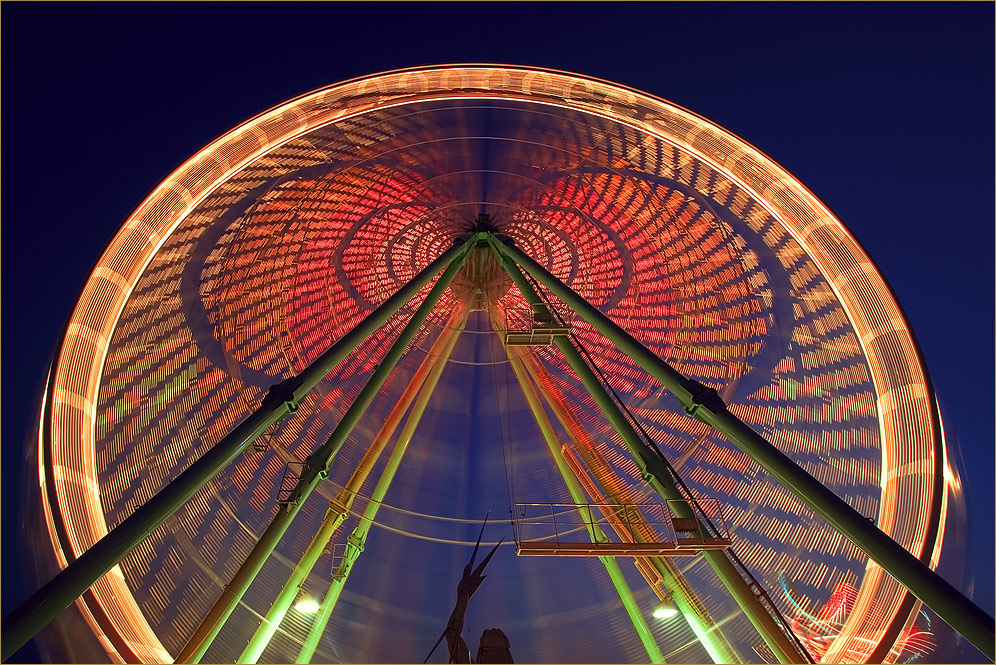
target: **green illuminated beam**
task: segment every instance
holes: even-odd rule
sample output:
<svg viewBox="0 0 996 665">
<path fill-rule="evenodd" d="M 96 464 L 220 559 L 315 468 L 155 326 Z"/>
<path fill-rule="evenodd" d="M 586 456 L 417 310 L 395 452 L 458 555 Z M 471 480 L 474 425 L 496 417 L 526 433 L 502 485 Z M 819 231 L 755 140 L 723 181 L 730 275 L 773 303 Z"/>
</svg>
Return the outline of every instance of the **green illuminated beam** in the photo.
<svg viewBox="0 0 996 665">
<path fill-rule="evenodd" d="M 725 636 L 717 627 L 712 617 L 678 570 L 667 560 L 658 556 L 646 557 L 648 564 L 655 568 L 665 588 L 671 595 L 682 615 L 714 663 L 743 663 L 742 659 Z M 550 395 L 551 388 L 540 381 L 539 372 L 544 371 L 535 359 L 526 357 L 523 363 L 565 430 L 570 433 L 580 425 L 575 416 L 559 407 L 563 398 L 562 394 L 555 399 Z M 641 535 L 638 529 L 628 529 L 635 539 L 640 539 Z M 579 450 L 583 448 L 575 438 L 575 445 Z M 647 579 L 654 587 L 657 583 Z"/>
<path fill-rule="evenodd" d="M 306 500 L 324 478 L 328 477 L 328 470 L 334 458 L 393 369 L 465 260 L 468 250 L 472 245 L 468 244 L 461 247 L 451 261 L 376 368 L 366 384 L 325 443 L 307 458 L 301 477 L 284 507 L 277 513 L 229 584 L 225 587 L 217 601 L 178 655 L 175 662 L 199 662 L 237 605 Z"/>
<path fill-rule="evenodd" d="M 267 613 L 236 663 L 256 663 L 273 636 L 299 592 L 301 586 L 317 562 L 334 533 L 342 523 L 346 516 L 334 506 L 330 505 L 318 530 Z"/>
<path fill-rule="evenodd" d="M 608 538 L 597 524 L 587 503 L 582 487 L 564 457 L 552 425 L 541 403 L 535 387 L 528 378 L 522 362 L 517 356 L 521 351 L 512 351 L 506 347 L 511 366 L 558 469 L 588 531 L 588 535 L 593 543 L 601 543 L 608 542 Z M 599 556 L 601 561 L 652 663 L 666 663 L 664 657 L 636 601 L 619 565 L 614 558 Z M 495 323 L 494 313 L 490 312 L 493 327 Z"/>
<path fill-rule="evenodd" d="M 392 452 L 366 506 L 360 521 L 348 538 L 343 560 L 337 568 L 315 619 L 296 659 L 295 663 L 310 663 L 355 562 L 363 551 L 367 535 L 400 464 L 455 345 L 460 333 L 464 329 L 470 310 L 469 305 L 463 304 L 460 313 L 460 317 L 439 356 L 432 366 Z"/>
<path fill-rule="evenodd" d="M 5 617 L 1 628 L 0 660 L 5 660 L 51 621 L 179 509 L 198 491 L 255 441 L 266 429 L 297 410 L 297 406 L 310 390 L 363 341 L 379 328 L 439 272 L 467 249 L 467 241 L 461 240 L 435 260 L 335 343 L 300 374 L 272 387 L 258 408 L 183 472 Z"/>
<path fill-rule="evenodd" d="M 648 654 L 651 663 L 666 663 L 664 656 L 653 637 L 619 565 L 614 557 L 599 556 L 599 559 L 603 564 L 609 577 L 621 600 L 625 609 L 637 632 Z"/>
<path fill-rule="evenodd" d="M 554 342 L 583 385 L 630 451 L 643 477 L 657 493 L 667 500 L 676 500 L 670 508 L 681 517 L 694 517 L 694 513 L 685 501 L 664 464 L 642 439 L 614 402 L 600 381 L 584 360 L 569 338 L 557 336 Z M 701 553 L 727 588 L 765 642 L 781 663 L 800 663 L 808 661 L 764 607 L 723 551 L 706 550 Z M 489 237 L 491 244 L 503 266 L 528 302 L 535 305 L 544 303 L 535 290 L 512 260 L 497 249 L 499 244 L 506 253 L 509 248 Z"/>
<path fill-rule="evenodd" d="M 717 430 L 838 531 L 945 621 L 970 641 L 990 659 L 996 658 L 996 621 L 923 562 L 903 547 L 733 414 L 715 392 L 685 377 L 524 253 L 515 247 L 490 237 L 489 242 L 497 253 L 517 263 L 676 396 L 688 414 Z"/>
<path fill-rule="evenodd" d="M 452 349 L 451 342 L 455 342 L 455 329 L 466 318 L 467 308 L 458 304 L 444 327 L 398 401 L 375 436 L 367 452 L 343 489 L 331 502 L 328 510 L 318 530 L 244 650 L 236 663 L 256 663 L 270 641 L 299 592 L 302 585 L 321 556 L 335 532 L 347 517 L 356 492 L 367 476 L 373 464 L 387 442 L 393 435 L 404 413 L 411 404 L 426 378 L 432 372 L 440 355 L 448 355 L 447 349 Z"/>
<path fill-rule="evenodd" d="M 353 565 L 363 551 L 365 542 L 358 540 L 354 533 L 348 537 L 344 556 L 342 561 L 334 573 L 329 587 L 314 621 L 294 663 L 310 663 L 337 603 Z"/>
<path fill-rule="evenodd" d="M 683 577 L 660 557 L 648 557 L 651 563 L 657 570 L 680 612 L 696 637 L 714 663 L 743 663 L 742 659 L 719 628 L 717 624 L 701 605 Z"/>
</svg>

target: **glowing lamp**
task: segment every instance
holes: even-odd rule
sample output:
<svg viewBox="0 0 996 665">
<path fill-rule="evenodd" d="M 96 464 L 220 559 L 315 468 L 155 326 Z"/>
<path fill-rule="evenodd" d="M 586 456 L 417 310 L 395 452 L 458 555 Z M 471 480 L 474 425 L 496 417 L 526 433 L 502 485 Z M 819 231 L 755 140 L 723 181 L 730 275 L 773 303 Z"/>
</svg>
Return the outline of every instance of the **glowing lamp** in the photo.
<svg viewBox="0 0 996 665">
<path fill-rule="evenodd" d="M 296 610 L 303 613 L 312 613 L 317 611 L 321 606 L 313 599 L 309 597 L 305 597 L 294 606 Z"/>
<path fill-rule="evenodd" d="M 672 597 L 664 597 L 655 607 L 652 613 L 655 618 L 660 619 L 667 619 L 673 617 L 679 613 L 678 609 L 671 598 Z"/>
</svg>

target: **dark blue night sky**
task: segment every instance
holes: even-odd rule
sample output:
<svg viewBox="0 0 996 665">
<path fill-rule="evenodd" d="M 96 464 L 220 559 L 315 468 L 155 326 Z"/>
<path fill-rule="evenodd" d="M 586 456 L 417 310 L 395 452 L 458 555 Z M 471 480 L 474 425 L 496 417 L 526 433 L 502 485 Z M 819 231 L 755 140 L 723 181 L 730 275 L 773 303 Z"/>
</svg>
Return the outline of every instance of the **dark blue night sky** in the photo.
<svg viewBox="0 0 996 665">
<path fill-rule="evenodd" d="M 452 62 L 500 62 L 556 68 L 616 81 L 674 101 L 728 128 L 783 164 L 834 210 L 872 256 L 904 307 L 925 354 L 950 434 L 954 433 L 967 473 L 970 566 L 977 572 L 974 599 L 991 614 L 993 601 L 994 133 L 993 5 L 989 3 L 559 3 L 469 4 L 292 3 L 64 4 L 7 2 L 2 5 L 3 181 L 3 543 L 11 543 L 17 527 L 20 462 L 44 368 L 78 292 L 101 251 L 128 215 L 163 178 L 204 145 L 260 111 L 315 88 L 352 77 L 402 67 Z M 23 599 L 17 555 L 7 546 L 3 560 L 3 614 Z"/>
</svg>

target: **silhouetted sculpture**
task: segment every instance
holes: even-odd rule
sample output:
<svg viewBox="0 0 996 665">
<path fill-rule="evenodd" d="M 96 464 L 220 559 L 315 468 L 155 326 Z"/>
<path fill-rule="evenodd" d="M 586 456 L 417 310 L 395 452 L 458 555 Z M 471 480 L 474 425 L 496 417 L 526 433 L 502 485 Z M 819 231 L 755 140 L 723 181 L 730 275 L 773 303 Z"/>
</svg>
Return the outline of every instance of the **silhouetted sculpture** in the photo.
<svg viewBox="0 0 996 665">
<path fill-rule="evenodd" d="M 461 635 L 465 616 L 470 599 L 482 583 L 486 576 L 481 574 L 503 541 L 498 542 L 476 569 L 473 566 L 488 518 L 486 518 L 469 562 L 465 567 L 457 588 L 457 600 L 443 634 L 435 644 L 424 662 L 428 661 L 440 641 L 445 638 L 448 646 L 449 656 L 449 663 L 472 663 L 469 649 Z M 476 663 L 512 663 L 508 639 L 500 629 L 486 629 L 481 637 Z"/>
</svg>

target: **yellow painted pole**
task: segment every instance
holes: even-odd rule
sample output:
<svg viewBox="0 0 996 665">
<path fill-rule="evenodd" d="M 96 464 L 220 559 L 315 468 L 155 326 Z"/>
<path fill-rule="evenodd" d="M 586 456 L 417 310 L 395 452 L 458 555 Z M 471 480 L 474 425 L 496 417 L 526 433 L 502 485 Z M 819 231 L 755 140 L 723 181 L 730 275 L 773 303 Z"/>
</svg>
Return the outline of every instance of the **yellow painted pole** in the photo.
<svg viewBox="0 0 996 665">
<path fill-rule="evenodd" d="M 296 659 L 295 663 L 309 663 L 312 658 L 354 564 L 364 548 L 366 537 L 421 418 L 469 315 L 469 307 L 464 303 L 460 311 L 460 318 L 453 327 L 446 344 L 434 360 L 406 422 L 367 505 L 359 523 L 348 538 L 344 558 L 333 575 L 332 581 L 307 637 Z"/>
<path fill-rule="evenodd" d="M 256 663 L 269 643 L 311 571 L 339 527 L 347 518 L 356 493 L 362 486 L 377 459 L 393 435 L 405 412 L 414 400 L 426 377 L 437 364 L 437 359 L 452 350 L 452 346 L 458 333 L 455 328 L 465 317 L 466 306 L 460 302 L 450 316 L 446 325 L 437 337 L 426 356 L 361 459 L 346 485 L 331 502 L 326 514 L 318 530 L 242 653 L 236 663 Z"/>
<path fill-rule="evenodd" d="M 543 407 L 535 387 L 529 379 L 521 359 L 525 354 L 521 347 L 506 347 L 510 364 L 557 467 L 578 510 L 588 530 L 592 543 L 608 542 L 608 538 L 597 524 L 587 503 L 582 487 L 563 456 L 553 427 Z M 663 654 L 652 633 L 615 558 L 602 556 L 598 558 L 602 563 L 652 663 L 666 663 Z M 493 310 L 489 310 L 493 326 L 497 332 L 496 317 Z"/>
<path fill-rule="evenodd" d="M 323 479 L 327 478 L 329 468 L 345 442 L 427 318 L 463 264 L 472 245 L 463 242 L 455 255 L 450 255 L 450 262 L 371 374 L 367 382 L 340 420 L 326 442 L 307 458 L 300 479 L 283 506 L 276 514 L 240 567 L 181 651 L 174 662 L 195 663 L 201 660 L 303 505 Z"/>
<path fill-rule="evenodd" d="M 570 447 L 565 458 L 574 471 L 582 484 L 589 488 L 589 495 L 601 502 L 632 503 L 625 481 L 619 478 L 600 454 L 591 436 L 577 417 L 567 406 L 567 398 L 553 381 L 545 367 L 532 355 L 523 357 L 523 363 L 575 446 L 596 477 L 594 481 L 579 472 L 581 462 L 572 460 Z M 660 595 L 659 586 L 663 584 L 688 624 L 714 663 L 743 663 L 742 659 L 728 639 L 718 628 L 710 613 L 675 565 L 661 557 L 647 557 L 646 561 L 637 561 L 637 567 L 650 585 Z M 657 536 L 635 527 L 647 527 L 642 520 L 628 520 L 629 528 L 615 515 L 609 515 L 610 523 L 621 538 L 627 537 L 644 542 Z M 597 485 L 609 492 L 608 501 Z"/>
</svg>

